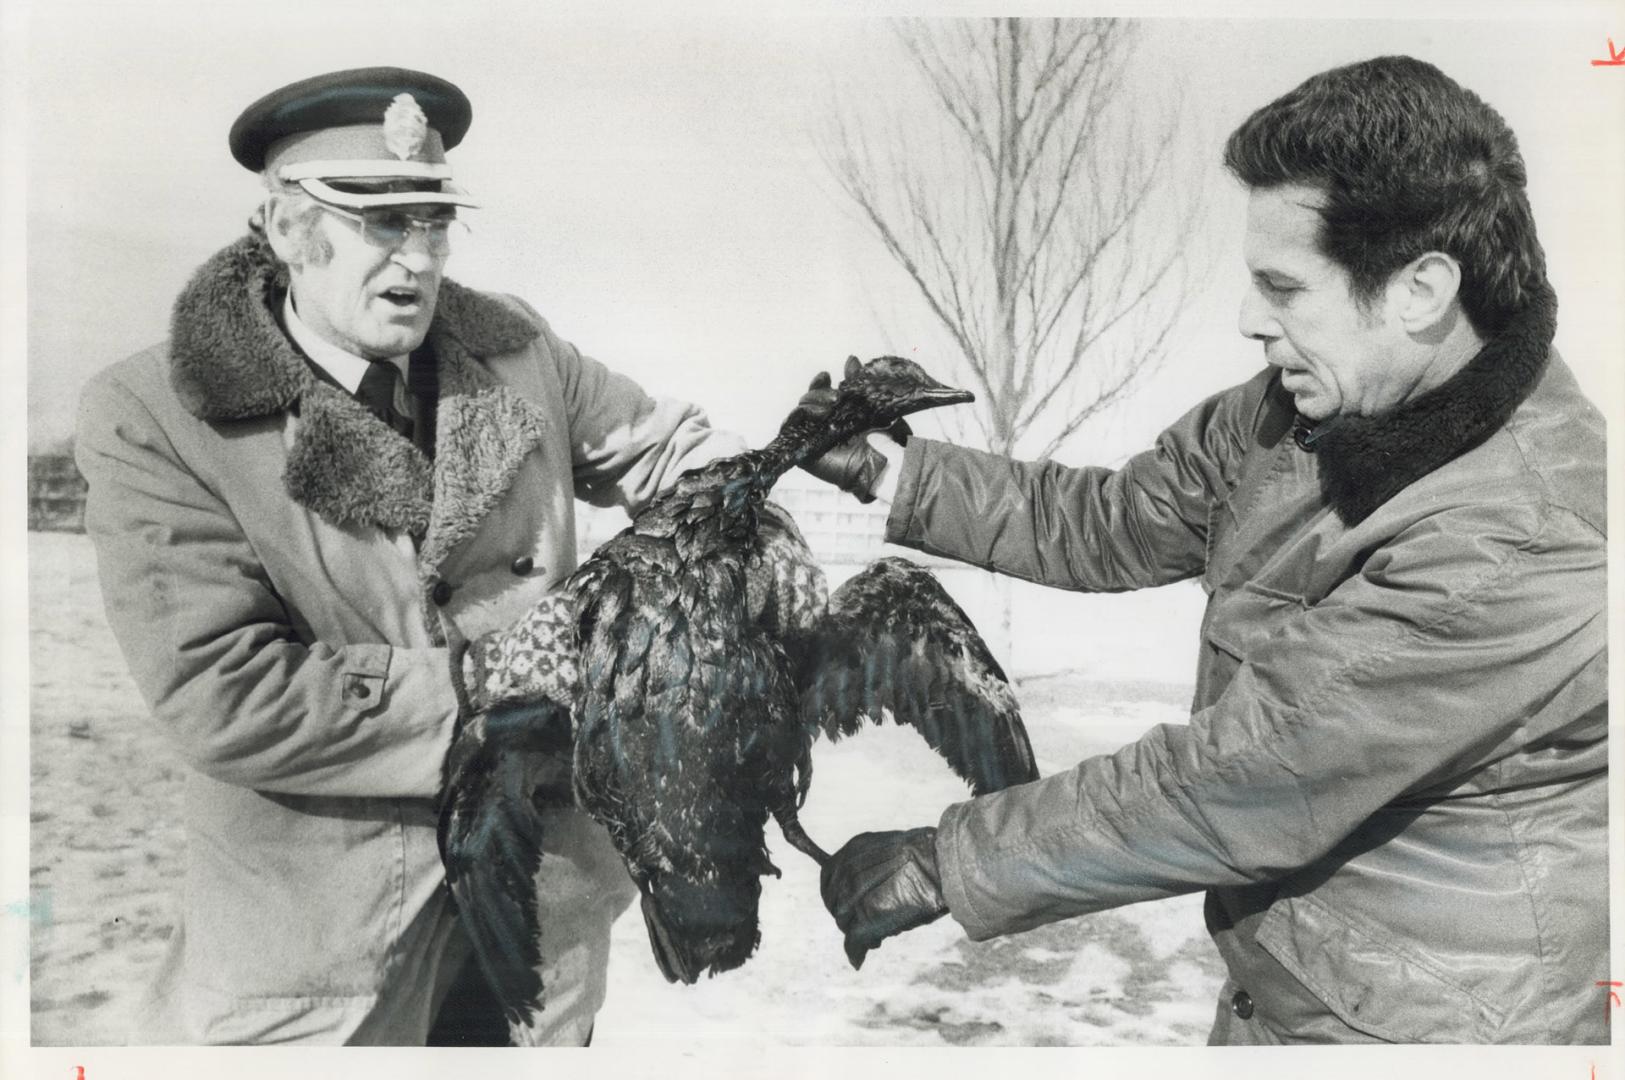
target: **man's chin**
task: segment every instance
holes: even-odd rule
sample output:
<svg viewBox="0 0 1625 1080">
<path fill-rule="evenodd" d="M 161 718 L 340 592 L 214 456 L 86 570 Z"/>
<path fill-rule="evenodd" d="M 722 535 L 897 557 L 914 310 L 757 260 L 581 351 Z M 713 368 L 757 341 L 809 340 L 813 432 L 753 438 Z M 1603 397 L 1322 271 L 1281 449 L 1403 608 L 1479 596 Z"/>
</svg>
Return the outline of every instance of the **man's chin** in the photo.
<svg viewBox="0 0 1625 1080">
<path fill-rule="evenodd" d="M 411 353 L 421 346 L 426 337 L 426 330 L 412 333 L 380 334 L 375 336 L 368 342 L 367 354 L 370 359 L 386 359 Z"/>
<path fill-rule="evenodd" d="M 1317 423 L 1328 419 L 1336 413 L 1336 409 L 1319 395 L 1313 393 L 1293 394 L 1295 411 L 1302 419 Z"/>
</svg>

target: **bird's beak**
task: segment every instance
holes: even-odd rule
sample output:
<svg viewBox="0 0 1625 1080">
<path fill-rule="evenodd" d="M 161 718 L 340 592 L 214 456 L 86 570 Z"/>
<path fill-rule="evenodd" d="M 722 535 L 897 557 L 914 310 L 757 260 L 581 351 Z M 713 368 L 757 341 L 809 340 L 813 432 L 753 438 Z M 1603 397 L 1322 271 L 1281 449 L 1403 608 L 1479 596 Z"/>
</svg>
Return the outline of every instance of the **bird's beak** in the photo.
<svg viewBox="0 0 1625 1080">
<path fill-rule="evenodd" d="M 930 391 L 928 399 L 932 407 L 972 403 L 976 400 L 974 393 L 966 390 L 945 386 L 939 389 Z"/>
<path fill-rule="evenodd" d="M 909 413 L 946 406 L 975 402 L 975 396 L 972 392 L 943 385 L 920 390 L 910 395 L 910 404 Z"/>
</svg>

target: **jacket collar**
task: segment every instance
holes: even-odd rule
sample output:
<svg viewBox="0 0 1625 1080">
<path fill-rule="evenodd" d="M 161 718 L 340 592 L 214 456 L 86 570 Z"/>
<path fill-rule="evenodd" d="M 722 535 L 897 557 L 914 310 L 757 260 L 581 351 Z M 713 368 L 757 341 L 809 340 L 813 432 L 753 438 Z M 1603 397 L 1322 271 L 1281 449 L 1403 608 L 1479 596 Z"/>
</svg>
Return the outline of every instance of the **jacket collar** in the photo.
<svg viewBox="0 0 1625 1080">
<path fill-rule="evenodd" d="M 287 287 L 287 275 L 263 239 L 249 234 L 218 252 L 196 272 L 175 303 L 171 330 L 171 382 L 185 408 L 209 422 L 241 421 L 293 412 L 300 418 L 283 473 L 291 499 L 340 527 L 369 525 L 407 531 L 420 540 L 420 565 L 430 574 L 458 543 L 470 536 L 511 485 L 523 460 L 540 442 L 548 421 L 539 409 L 501 384 L 482 360 L 525 347 L 541 333 L 536 325 L 509 302 L 444 280 L 427 340 L 436 357 L 439 387 L 435 462 L 348 396 L 316 378 L 282 331 L 275 314 Z"/>
<path fill-rule="evenodd" d="M 1432 390 L 1379 416 L 1343 416 L 1308 433 L 1301 420 L 1294 434 L 1300 447 L 1317 453 L 1321 494 L 1347 526 L 1356 525 L 1402 489 L 1476 446 L 1500 429 L 1537 383 L 1547 364 L 1556 323 L 1556 296 L 1544 283 L 1518 315 L 1457 373 Z"/>
</svg>

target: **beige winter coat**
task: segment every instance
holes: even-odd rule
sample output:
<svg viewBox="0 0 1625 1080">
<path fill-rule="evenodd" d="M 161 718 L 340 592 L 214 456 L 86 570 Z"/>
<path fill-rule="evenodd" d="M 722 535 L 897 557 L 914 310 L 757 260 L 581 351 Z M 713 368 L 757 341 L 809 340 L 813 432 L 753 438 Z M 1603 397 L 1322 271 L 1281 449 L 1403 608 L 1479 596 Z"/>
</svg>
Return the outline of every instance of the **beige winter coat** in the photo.
<svg viewBox="0 0 1625 1080">
<path fill-rule="evenodd" d="M 434 463 L 346 395 L 314 378 L 274 322 L 282 284 L 264 243 L 245 237 L 202 266 L 176 304 L 172 340 L 102 372 L 84 393 L 78 436 L 79 463 L 90 484 L 86 521 L 95 543 L 109 619 L 150 709 L 186 763 L 187 886 L 148 1039 L 169 1042 L 421 1040 L 427 1015 L 383 1015 L 423 996 L 399 983 L 423 977 L 401 943 L 409 928 L 446 924 L 434 801 L 457 708 L 446 644 L 506 625 L 576 566 L 574 498 L 636 508 L 685 469 L 741 447 L 691 407 L 653 399 L 560 339 L 522 303 L 445 283 L 429 337 L 440 375 Z M 542 913 L 556 951 L 574 949 L 550 1008 L 581 1035 L 601 999 L 609 919 L 628 902 L 630 885 L 601 828 L 574 813 L 551 828 L 553 908 Z"/>
</svg>

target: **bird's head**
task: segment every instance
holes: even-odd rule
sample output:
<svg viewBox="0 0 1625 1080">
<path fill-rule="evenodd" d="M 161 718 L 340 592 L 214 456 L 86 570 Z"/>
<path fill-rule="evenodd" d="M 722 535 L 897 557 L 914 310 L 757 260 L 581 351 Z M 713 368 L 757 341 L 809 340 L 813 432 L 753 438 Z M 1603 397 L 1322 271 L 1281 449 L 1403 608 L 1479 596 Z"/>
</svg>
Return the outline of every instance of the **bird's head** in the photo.
<svg viewBox="0 0 1625 1080">
<path fill-rule="evenodd" d="M 938 406 L 972 402 L 973 393 L 944 385 L 927 374 L 917 363 L 901 357 L 883 356 L 864 363 L 849 355 L 839 385 L 831 387 L 828 373 L 820 373 L 781 429 L 781 435 L 806 440 L 802 453 L 815 455 L 857 434 L 888 429 L 906 434 L 908 425 L 899 422 L 907 415 Z"/>
<path fill-rule="evenodd" d="M 813 460 L 831 448 L 865 432 L 889 430 L 900 442 L 908 435 L 903 417 L 929 408 L 974 401 L 974 394 L 939 383 L 913 361 L 893 356 L 883 356 L 864 363 L 848 356 L 840 383 L 833 387 L 828 372 L 820 372 L 783 424 L 775 441 L 765 450 L 770 460 L 793 464 Z M 783 468 L 767 472 L 757 469 L 757 480 L 770 486 Z"/>
<path fill-rule="evenodd" d="M 913 361 L 897 356 L 882 356 L 864 363 L 850 355 L 846 361 L 842 380 L 837 387 L 836 405 L 843 413 L 851 410 L 855 422 L 862 422 L 861 430 L 881 429 L 909 414 L 940 406 L 973 402 L 975 398 L 971 392 L 948 386 L 934 379 Z"/>
</svg>

